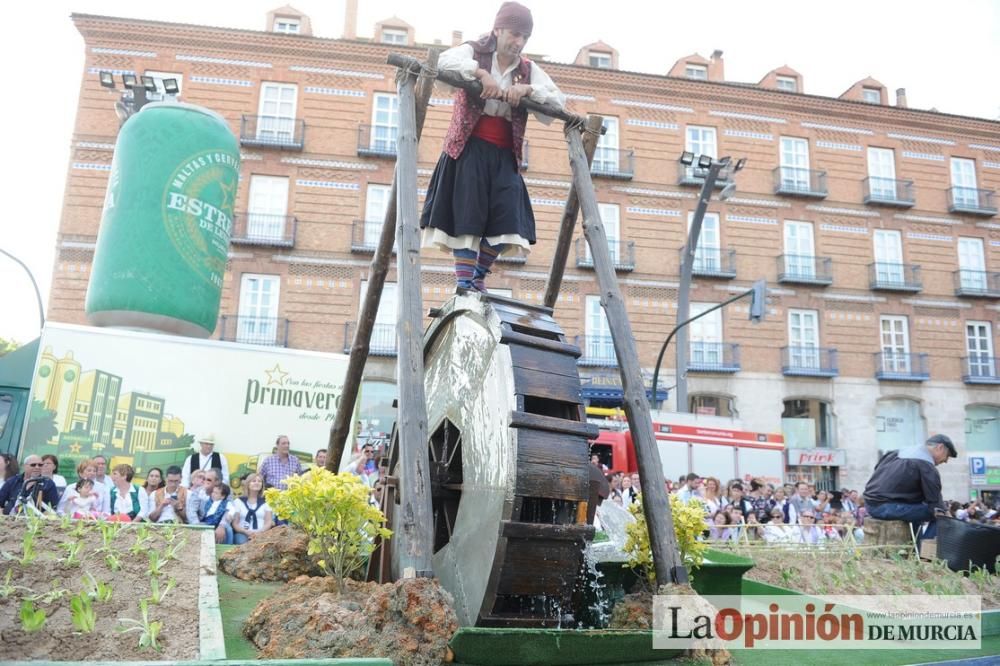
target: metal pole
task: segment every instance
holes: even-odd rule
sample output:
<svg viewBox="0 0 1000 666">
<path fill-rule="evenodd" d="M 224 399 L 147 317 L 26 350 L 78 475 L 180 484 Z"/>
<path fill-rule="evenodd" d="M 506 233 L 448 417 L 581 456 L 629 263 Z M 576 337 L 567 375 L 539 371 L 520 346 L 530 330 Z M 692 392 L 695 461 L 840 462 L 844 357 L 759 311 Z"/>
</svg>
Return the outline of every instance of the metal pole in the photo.
<svg viewBox="0 0 1000 666">
<path fill-rule="evenodd" d="M 683 249 L 678 297 L 677 322 L 684 322 L 688 320 L 690 312 L 690 290 L 694 259 L 702 224 L 719 172 L 728 166 L 728 162 L 713 162 L 709 168 L 700 192 L 699 200 L 693 217 L 686 244 Z M 687 376 L 688 354 L 689 350 L 687 329 L 678 325 L 679 331 L 676 354 L 676 388 L 675 392 L 676 412 L 688 413 Z M 656 405 L 656 383 L 653 384 L 652 404 Z"/>
<path fill-rule="evenodd" d="M 39 313 L 39 325 L 40 331 L 44 326 L 45 320 L 43 303 L 37 283 L 31 271 L 26 264 L 10 253 L 0 248 L 0 252 L 10 258 L 22 267 L 28 275 L 35 292 Z"/>
</svg>

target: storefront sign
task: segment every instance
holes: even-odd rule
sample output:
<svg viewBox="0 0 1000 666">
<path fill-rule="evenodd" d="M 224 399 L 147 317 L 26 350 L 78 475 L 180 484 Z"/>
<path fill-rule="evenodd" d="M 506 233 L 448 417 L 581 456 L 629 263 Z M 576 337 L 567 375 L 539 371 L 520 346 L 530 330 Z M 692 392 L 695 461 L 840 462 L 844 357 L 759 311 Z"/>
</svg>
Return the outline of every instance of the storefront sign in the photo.
<svg viewBox="0 0 1000 666">
<path fill-rule="evenodd" d="M 846 452 L 841 449 L 827 449 L 814 448 L 810 449 L 786 449 L 788 466 L 842 466 L 846 464 Z"/>
</svg>

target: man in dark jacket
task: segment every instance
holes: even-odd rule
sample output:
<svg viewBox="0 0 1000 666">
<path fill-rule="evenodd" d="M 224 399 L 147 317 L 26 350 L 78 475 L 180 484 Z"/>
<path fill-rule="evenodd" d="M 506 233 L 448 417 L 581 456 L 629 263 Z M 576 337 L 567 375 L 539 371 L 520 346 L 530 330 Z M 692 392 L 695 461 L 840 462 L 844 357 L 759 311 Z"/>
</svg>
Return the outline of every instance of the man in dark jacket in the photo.
<svg viewBox="0 0 1000 666">
<path fill-rule="evenodd" d="M 59 494 L 53 481 L 42 475 L 43 460 L 36 455 L 29 455 L 23 462 L 24 472 L 8 479 L 0 488 L 0 506 L 4 515 L 21 512 L 23 506 L 30 505 L 41 511 L 45 504 L 54 511 L 59 502 Z"/>
<path fill-rule="evenodd" d="M 957 457 L 957 450 L 949 437 L 939 434 L 928 439 L 924 445 L 890 452 L 879 461 L 865 488 L 864 497 L 868 516 L 883 520 L 899 520 L 912 523 L 915 534 L 922 523 L 929 522 L 928 526 L 921 538 L 933 538 L 936 534 L 934 510 L 945 507 L 941 495 L 941 479 L 936 467 L 951 458 Z"/>
</svg>

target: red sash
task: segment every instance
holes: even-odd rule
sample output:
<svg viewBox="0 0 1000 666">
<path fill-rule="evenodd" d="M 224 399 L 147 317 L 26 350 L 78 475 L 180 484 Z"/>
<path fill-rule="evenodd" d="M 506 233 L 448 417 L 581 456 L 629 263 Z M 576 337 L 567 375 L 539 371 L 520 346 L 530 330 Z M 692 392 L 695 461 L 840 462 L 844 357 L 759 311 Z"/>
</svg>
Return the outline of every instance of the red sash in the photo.
<svg viewBox="0 0 1000 666">
<path fill-rule="evenodd" d="M 472 135 L 489 142 L 501 148 L 508 149 L 513 149 L 513 130 L 511 122 L 499 116 L 491 116 L 482 114 L 472 132 Z"/>
</svg>

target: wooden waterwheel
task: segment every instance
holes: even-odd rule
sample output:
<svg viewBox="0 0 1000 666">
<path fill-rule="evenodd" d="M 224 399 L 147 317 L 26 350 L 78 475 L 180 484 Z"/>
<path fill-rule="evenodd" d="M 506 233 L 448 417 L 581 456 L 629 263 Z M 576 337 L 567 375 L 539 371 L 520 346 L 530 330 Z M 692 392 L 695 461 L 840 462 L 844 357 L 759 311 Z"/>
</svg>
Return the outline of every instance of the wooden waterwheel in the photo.
<svg viewBox="0 0 1000 666">
<path fill-rule="evenodd" d="M 577 365 L 580 349 L 567 343 L 549 308 L 471 292 L 459 295 L 431 315 L 435 318 L 424 334 L 424 357 L 434 529 L 433 572 L 452 595 L 462 625 L 544 627 L 572 622 L 574 589 L 580 580 L 584 547 L 595 529 L 586 521 L 590 484 L 588 440 L 597 437 L 597 428 L 585 423 Z M 387 472 L 383 508 L 394 531 L 398 525 L 398 441 L 394 435 L 384 466 Z M 370 577 L 379 580 L 397 579 L 401 574 L 390 540 L 373 555 Z"/>
</svg>

